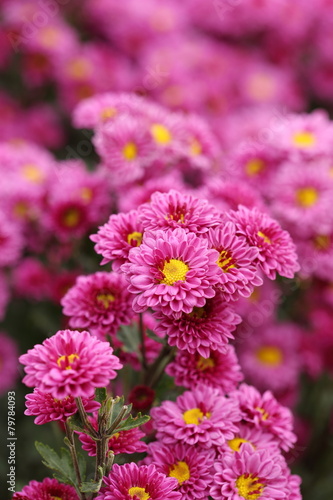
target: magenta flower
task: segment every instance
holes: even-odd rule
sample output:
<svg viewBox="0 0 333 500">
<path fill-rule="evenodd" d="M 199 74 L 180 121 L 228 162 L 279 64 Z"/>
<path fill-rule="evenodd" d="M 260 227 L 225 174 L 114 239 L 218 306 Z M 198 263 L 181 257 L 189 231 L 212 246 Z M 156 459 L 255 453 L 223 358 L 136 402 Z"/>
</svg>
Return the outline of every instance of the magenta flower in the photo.
<svg viewBox="0 0 333 500">
<path fill-rule="evenodd" d="M 70 396 L 60 400 L 53 397 L 50 393 L 45 394 L 38 389 L 34 389 L 34 392 L 25 396 L 26 400 L 26 409 L 24 413 L 25 415 L 36 416 L 34 423 L 40 425 L 53 421 L 59 420 L 59 421 L 63 422 L 70 416 L 77 412 L 77 407 L 74 398 Z M 99 410 L 100 404 L 92 399 L 88 399 L 84 398 L 82 401 L 86 412 L 93 412 Z"/>
<path fill-rule="evenodd" d="M 221 458 L 221 460 L 215 463 L 215 468 L 214 483 L 209 494 L 216 500 L 223 498 L 233 500 L 254 500 L 258 499 L 267 500 L 271 500 L 288 499 L 288 485 L 287 476 L 284 472 L 284 462 L 281 456 L 275 454 L 271 454 L 266 450 L 253 450 L 252 446 L 248 444 L 244 444 L 240 449 L 233 454 L 226 453 Z"/>
<path fill-rule="evenodd" d="M 237 432 L 234 434 L 233 438 L 225 442 L 218 450 L 220 454 L 229 453 L 233 453 L 240 450 L 241 447 L 246 443 L 250 444 L 254 450 L 270 450 L 270 453 L 280 454 L 281 452 L 277 439 L 270 433 L 259 428 L 253 427 L 251 423 L 246 422 L 239 424 Z"/>
<path fill-rule="evenodd" d="M 163 337 L 166 333 L 169 345 L 176 346 L 182 351 L 187 351 L 193 355 L 199 354 L 205 358 L 209 358 L 212 351 L 218 351 L 225 354 L 229 340 L 234 338 L 232 334 L 236 327 L 242 320 L 225 301 L 219 292 L 212 298 L 207 300 L 204 306 L 200 307 L 196 307 L 189 313 L 182 313 L 180 317 L 175 318 L 164 314 L 160 312 L 155 313 L 154 317 L 160 320 L 154 329 L 155 334 Z"/>
<path fill-rule="evenodd" d="M 276 273 L 289 278 L 293 278 L 295 273 L 300 269 L 297 259 L 295 246 L 288 232 L 283 230 L 277 222 L 266 214 L 262 213 L 256 208 L 250 210 L 240 205 L 238 211 L 229 212 L 228 217 L 236 224 L 237 230 L 237 234 L 244 237 L 249 245 L 257 248 L 259 252 L 257 259 L 257 264 L 270 279 L 275 279 Z"/>
<path fill-rule="evenodd" d="M 113 355 L 113 350 L 108 342 L 103 342 L 92 336 L 87 332 L 64 330 L 47 339 L 41 344 L 36 345 L 25 354 L 19 357 L 19 361 L 25 365 L 26 375 L 22 381 L 29 387 L 35 387 L 57 399 L 63 399 L 68 396 L 88 398 L 94 394 L 95 388 L 107 386 L 110 380 L 116 377 L 116 370 L 123 368 L 118 358 Z"/>
<path fill-rule="evenodd" d="M 140 245 L 142 240 L 143 232 L 142 224 L 138 219 L 138 212 L 133 210 L 126 214 L 121 214 L 111 215 L 107 223 L 100 227 L 98 233 L 91 236 L 90 239 L 96 243 L 95 247 L 95 251 L 103 256 L 102 265 L 112 261 L 113 270 L 117 271 L 123 263 L 127 262 L 128 256 L 130 249 Z"/>
<path fill-rule="evenodd" d="M 201 450 L 189 445 L 180 443 L 173 445 L 165 445 L 159 442 L 154 442 L 149 445 L 148 456 L 145 460 L 145 463 L 153 463 L 158 471 L 162 472 L 167 476 L 176 478 L 179 486 L 175 489 L 180 492 L 183 500 L 197 500 L 201 499 L 206 500 L 212 481 L 212 469 L 215 457 L 215 450 Z"/>
<path fill-rule="evenodd" d="M 18 350 L 16 342 L 4 332 L 0 332 L 0 395 L 1 395 L 14 386 L 18 377 L 18 371 L 19 367 L 17 357 L 18 359 Z"/>
<path fill-rule="evenodd" d="M 244 378 L 233 347 L 232 345 L 227 345 L 225 354 L 216 350 L 211 352 L 208 358 L 203 357 L 199 353 L 191 354 L 186 351 L 178 351 L 175 360 L 170 363 L 166 369 L 166 373 L 171 376 L 175 377 L 175 384 L 194 390 L 200 383 L 219 390 L 221 394 L 226 394 L 235 389 L 240 381 Z"/>
<path fill-rule="evenodd" d="M 103 478 L 106 486 L 101 489 L 95 500 L 146 500 L 181 500 L 182 496 L 179 492 L 174 491 L 177 486 L 177 479 L 166 476 L 157 470 L 154 465 L 147 465 L 140 466 L 132 462 L 120 466 L 117 464 L 114 465 L 108 477 Z"/>
<path fill-rule="evenodd" d="M 207 232 L 210 227 L 214 227 L 221 223 L 221 216 L 214 206 L 210 205 L 207 201 L 196 198 L 188 194 L 184 194 L 171 189 L 168 193 L 163 193 L 157 192 L 152 195 L 150 202 L 145 204 L 140 207 L 140 219 L 146 231 L 151 231 L 159 229 L 168 228 L 174 229 L 178 227 L 182 228 L 188 232 L 192 232 L 199 235 Z"/>
<path fill-rule="evenodd" d="M 75 490 L 72 486 L 61 483 L 54 479 L 49 478 L 45 478 L 42 482 L 30 481 L 28 485 L 24 486 L 20 492 L 16 492 L 12 498 L 12 500 L 49 500 L 57 498 L 61 498 L 61 500 L 80 500 Z"/>
<path fill-rule="evenodd" d="M 213 248 L 219 252 L 219 256 L 217 261 L 219 276 L 219 286 L 226 300 L 235 300 L 240 296 L 249 297 L 253 291 L 254 287 L 262 284 L 262 280 L 258 274 L 256 265 L 259 251 L 256 248 L 250 247 L 244 239 L 237 235 L 236 225 L 228 221 L 225 225 L 209 230 L 207 237 L 209 243 L 209 247 Z"/>
<path fill-rule="evenodd" d="M 121 324 L 126 325 L 130 323 L 134 314 L 132 307 L 133 296 L 127 290 L 127 282 L 123 275 L 115 273 L 99 272 L 88 276 L 79 276 L 76 281 L 75 285 L 68 291 L 61 301 L 63 308 L 63 313 L 70 318 L 69 323 L 72 328 L 88 328 L 91 332 L 102 337 L 106 334 L 114 335 Z"/>
<path fill-rule="evenodd" d="M 238 390 L 230 393 L 230 397 L 239 402 L 240 408 L 242 415 L 242 419 L 250 423 L 255 427 L 272 434 L 276 439 L 282 450 L 287 451 L 292 448 L 296 441 L 296 436 L 293 432 L 293 417 L 291 411 L 287 408 L 279 404 L 270 391 L 265 391 L 262 396 L 258 390 L 253 387 L 243 383 L 239 386 Z"/>
<path fill-rule="evenodd" d="M 187 233 L 184 229 L 179 228 L 165 231 L 161 230 L 145 233 L 144 239 L 140 247 L 132 249 L 129 255 L 129 263 L 123 265 L 122 269 L 126 274 L 130 284 L 128 290 L 136 295 L 133 302 L 133 308 L 135 312 L 143 312 L 149 307 L 161 311 L 165 314 L 180 317 L 182 312 L 191 313 L 194 307 L 203 307 L 207 299 L 216 295 L 213 287 L 217 281 L 217 252 L 207 248 L 207 242 L 192 233 Z"/>
<path fill-rule="evenodd" d="M 176 402 L 164 401 L 160 407 L 156 407 L 151 410 L 151 415 L 153 419 L 153 423 L 157 431 L 157 438 L 166 444 L 170 444 L 180 442 L 190 445 L 195 445 L 206 449 L 215 446 L 220 446 L 227 440 L 232 438 L 237 429 L 235 424 L 240 421 L 241 417 L 238 404 L 235 398 L 229 399 L 221 395 L 219 390 L 204 386 L 200 386 L 192 391 L 188 391 L 177 398 Z"/>
<path fill-rule="evenodd" d="M 0 267 L 11 266 L 15 264 L 19 259 L 22 253 L 24 241 L 23 240 L 21 227 L 16 223 L 8 219 L 4 212 L 0 211 Z"/>
</svg>

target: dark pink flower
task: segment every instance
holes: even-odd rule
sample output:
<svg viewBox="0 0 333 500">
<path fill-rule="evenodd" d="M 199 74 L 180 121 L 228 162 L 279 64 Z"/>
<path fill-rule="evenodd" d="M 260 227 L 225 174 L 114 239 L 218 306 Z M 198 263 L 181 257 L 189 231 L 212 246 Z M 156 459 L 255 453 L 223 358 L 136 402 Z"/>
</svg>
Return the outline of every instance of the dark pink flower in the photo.
<svg viewBox="0 0 333 500">
<path fill-rule="evenodd" d="M 18 355 L 18 350 L 16 342 L 4 332 L 0 332 L 0 394 L 2 394 L 9 389 L 11 389 L 15 384 L 19 374 Z"/>
<path fill-rule="evenodd" d="M 52 500 L 56 498 L 61 498 L 61 500 L 80 500 L 75 490 L 72 486 L 66 485 L 57 481 L 56 479 L 45 478 L 42 482 L 32 481 L 19 492 L 16 492 L 12 498 L 12 500 Z"/>
</svg>

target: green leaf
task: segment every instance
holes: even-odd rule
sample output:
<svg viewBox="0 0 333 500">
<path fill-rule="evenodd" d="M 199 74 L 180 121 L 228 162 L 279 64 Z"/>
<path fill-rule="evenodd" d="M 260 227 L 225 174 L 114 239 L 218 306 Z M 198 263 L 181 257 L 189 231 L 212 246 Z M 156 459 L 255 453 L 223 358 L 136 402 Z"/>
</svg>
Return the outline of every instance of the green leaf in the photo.
<svg viewBox="0 0 333 500">
<path fill-rule="evenodd" d="M 138 352 L 139 350 L 140 340 L 138 332 L 137 326 L 126 326 L 122 325 L 117 334 L 117 335 L 120 341 L 121 340 L 124 345 L 126 351 L 129 352 Z"/>
<path fill-rule="evenodd" d="M 55 472 L 54 477 L 61 481 L 71 485 L 77 488 L 78 486 L 75 473 L 73 466 L 70 452 L 66 449 L 62 448 L 60 456 L 51 448 L 49 446 L 39 442 L 35 442 L 36 449 L 39 452 L 43 459 L 43 464 Z"/>
<path fill-rule="evenodd" d="M 103 476 L 103 469 L 102 467 L 98 467 L 98 480 L 96 481 L 83 482 L 81 485 L 80 490 L 83 493 L 94 493 L 99 492 L 100 489 L 102 484 Z"/>
<path fill-rule="evenodd" d="M 150 338 L 159 343 L 165 345 L 165 342 L 166 344 L 165 338 L 162 338 L 158 336 L 151 330 L 147 328 L 145 331 L 146 335 Z"/>
<path fill-rule="evenodd" d="M 77 431 L 87 433 L 87 432 L 84 428 L 83 423 L 78 413 L 75 414 L 68 418 L 67 422 L 68 422 L 71 428 Z"/>
<path fill-rule="evenodd" d="M 130 416 L 125 420 L 121 422 L 121 423 L 114 432 L 115 433 L 120 431 L 129 430 L 133 428 L 140 427 L 138 426 L 142 425 L 150 420 L 150 417 L 147 415 L 142 415 L 139 412 L 137 416 L 133 418 L 132 415 L 128 415 Z"/>
<path fill-rule="evenodd" d="M 102 404 L 106 399 L 107 397 L 107 393 L 106 388 L 96 388 L 95 391 L 95 398 L 98 402 Z"/>
</svg>

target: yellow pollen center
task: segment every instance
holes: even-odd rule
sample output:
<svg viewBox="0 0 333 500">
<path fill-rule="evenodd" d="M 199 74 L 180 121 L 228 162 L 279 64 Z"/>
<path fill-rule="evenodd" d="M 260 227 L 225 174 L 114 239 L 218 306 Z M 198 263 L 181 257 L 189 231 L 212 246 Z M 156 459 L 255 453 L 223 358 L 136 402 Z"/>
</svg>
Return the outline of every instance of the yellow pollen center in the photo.
<svg viewBox="0 0 333 500">
<path fill-rule="evenodd" d="M 89 61 L 83 58 L 78 58 L 73 60 L 69 63 L 67 67 L 67 71 L 68 75 L 74 79 L 78 80 L 83 79 L 87 77 L 91 74 L 92 67 Z"/>
<path fill-rule="evenodd" d="M 258 349 L 256 353 L 257 358 L 262 364 L 267 365 L 273 367 L 277 366 L 281 364 L 283 360 L 283 355 L 282 350 L 275 346 L 263 346 Z"/>
<path fill-rule="evenodd" d="M 110 305 L 111 302 L 114 302 L 115 298 L 111 293 L 99 293 L 96 297 L 97 302 L 102 304 L 106 310 L 107 309 L 108 309 Z"/>
<path fill-rule="evenodd" d="M 257 232 L 258 236 L 260 236 L 267 244 L 271 244 L 271 240 L 270 239 L 267 235 L 260 231 Z"/>
<path fill-rule="evenodd" d="M 247 500 L 255 500 L 259 498 L 263 492 L 264 488 L 264 484 L 260 482 L 260 478 L 252 474 L 244 474 L 239 476 L 236 482 L 236 486 L 238 490 L 238 494 L 242 497 Z"/>
<path fill-rule="evenodd" d="M 51 496 L 51 499 L 56 500 L 62 500 L 62 498 L 57 496 Z"/>
<path fill-rule="evenodd" d="M 178 281 L 185 281 L 186 275 L 189 269 L 186 263 L 180 260 L 176 259 L 171 259 L 170 261 L 166 261 L 163 266 L 162 273 L 164 277 L 160 282 L 161 284 L 172 285 Z"/>
<path fill-rule="evenodd" d="M 114 434 L 113 433 L 112 438 L 117 439 L 119 438 L 120 434 L 120 432 L 118 432 Z"/>
<path fill-rule="evenodd" d="M 137 156 L 137 147 L 135 143 L 134 142 L 130 142 L 126 144 L 125 145 L 122 151 L 123 155 L 126 160 L 130 161 L 136 158 Z"/>
<path fill-rule="evenodd" d="M 86 202 L 88 202 L 92 200 L 93 196 L 93 192 L 90 188 L 86 187 L 83 187 L 80 192 L 81 196 L 82 199 Z"/>
<path fill-rule="evenodd" d="M 111 107 L 109 107 L 104 109 L 103 109 L 100 114 L 102 121 L 107 121 L 112 118 L 117 114 L 117 110 Z"/>
<path fill-rule="evenodd" d="M 308 148 L 313 146 L 316 142 L 316 138 L 313 133 L 312 133 L 308 131 L 298 131 L 300 132 L 296 132 L 293 136 L 293 142 L 295 146 L 302 148 Z"/>
<path fill-rule="evenodd" d="M 177 479 L 180 485 L 181 484 L 182 484 L 190 478 L 190 471 L 188 466 L 186 462 L 182 461 L 178 461 L 178 462 L 171 466 L 170 468 L 169 477 L 173 477 Z"/>
<path fill-rule="evenodd" d="M 151 498 L 144 488 L 138 487 L 131 487 L 128 491 L 130 496 L 133 498 L 135 498 L 141 500 L 147 500 Z"/>
<path fill-rule="evenodd" d="M 151 132 L 154 140 L 159 144 L 167 144 L 171 142 L 172 138 L 172 136 L 170 132 L 165 126 L 161 124 L 156 123 L 151 126 Z"/>
<path fill-rule="evenodd" d="M 67 210 L 66 211 L 63 216 L 63 221 L 64 225 L 70 228 L 74 227 L 78 225 L 80 219 L 80 215 L 79 211 L 75 208 L 71 208 Z"/>
<path fill-rule="evenodd" d="M 22 218 L 26 216 L 28 212 L 28 208 L 29 208 L 25 202 L 19 202 L 14 206 L 14 210 L 13 211 L 15 216 L 19 217 L 23 217 Z"/>
<path fill-rule="evenodd" d="M 230 448 L 234 451 L 239 451 L 242 444 L 245 443 L 249 443 L 249 441 L 245 439 L 236 437 L 236 438 L 233 439 L 228 441 L 227 442 Z"/>
<path fill-rule="evenodd" d="M 201 143 L 196 139 L 194 139 L 191 141 L 190 148 L 190 153 L 195 156 L 198 155 L 200 155 L 202 152 L 202 147 Z"/>
<path fill-rule="evenodd" d="M 218 266 L 225 272 L 232 268 L 235 268 L 236 266 L 233 262 L 233 258 L 231 254 L 228 250 L 223 250 L 220 252 L 220 256 L 217 262 Z"/>
<path fill-rule="evenodd" d="M 330 236 L 326 235 L 317 235 L 314 239 L 314 243 L 315 247 L 319 250 L 326 250 L 330 247 L 331 241 Z"/>
<path fill-rule="evenodd" d="M 127 235 L 127 240 L 128 244 L 133 245 L 134 242 L 135 244 L 135 246 L 139 246 L 141 244 L 143 235 L 142 234 L 141 232 L 137 232 L 135 231 Z"/>
<path fill-rule="evenodd" d="M 38 166 L 31 164 L 27 164 L 22 167 L 22 173 L 24 178 L 32 182 L 37 184 L 42 182 L 44 178 L 44 176 L 42 172 L 39 168 Z"/>
<path fill-rule="evenodd" d="M 40 40 L 44 47 L 48 47 L 51 48 L 56 46 L 59 42 L 60 35 L 59 30 L 53 27 L 49 27 L 42 29 L 40 32 Z"/>
<path fill-rule="evenodd" d="M 296 199 L 299 205 L 303 206 L 304 207 L 310 207 L 314 205 L 317 202 L 319 195 L 318 191 L 315 188 L 311 187 L 304 187 L 306 188 L 301 188 L 296 191 Z"/>
<path fill-rule="evenodd" d="M 206 359 L 201 356 L 200 356 L 197 362 L 196 366 L 199 371 L 204 371 L 211 368 L 214 368 L 215 364 L 214 360 L 211 358 L 210 357 Z"/>
<path fill-rule="evenodd" d="M 264 170 L 265 166 L 265 165 L 264 161 L 258 158 L 255 158 L 248 161 L 245 166 L 245 170 L 246 174 L 250 176 L 254 176 L 258 174 Z"/>
<path fill-rule="evenodd" d="M 63 355 L 58 358 L 57 363 L 60 368 L 68 370 L 72 369 L 72 368 L 71 364 L 73 363 L 75 359 L 79 359 L 79 356 L 76 354 L 72 354 L 68 355 Z"/>
<path fill-rule="evenodd" d="M 258 407 L 254 408 L 262 414 L 262 420 L 265 421 L 269 418 L 269 414 L 264 409 L 260 407 Z"/>
<path fill-rule="evenodd" d="M 199 425 L 202 421 L 204 417 L 208 418 L 212 415 L 209 413 L 204 414 L 199 408 L 193 408 L 183 413 L 183 418 L 186 424 L 192 424 Z"/>
</svg>

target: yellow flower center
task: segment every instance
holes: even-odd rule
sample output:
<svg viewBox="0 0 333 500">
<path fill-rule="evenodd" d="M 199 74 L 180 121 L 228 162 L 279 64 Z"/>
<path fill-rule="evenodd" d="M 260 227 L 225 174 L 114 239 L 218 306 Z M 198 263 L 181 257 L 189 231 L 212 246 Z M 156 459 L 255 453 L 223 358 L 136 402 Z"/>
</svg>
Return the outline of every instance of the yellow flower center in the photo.
<svg viewBox="0 0 333 500">
<path fill-rule="evenodd" d="M 13 212 L 15 216 L 22 218 L 26 216 L 27 216 L 28 210 L 29 209 L 28 205 L 24 202 L 18 202 L 14 207 Z"/>
<path fill-rule="evenodd" d="M 144 488 L 138 487 L 131 487 L 128 491 L 130 496 L 133 498 L 137 498 L 140 500 L 147 500 L 151 498 Z"/>
<path fill-rule="evenodd" d="M 81 58 L 77 58 L 73 60 L 69 63 L 67 67 L 67 71 L 68 75 L 74 79 L 80 80 L 90 76 L 90 75 L 92 71 L 92 67 L 89 61 L 82 57 Z"/>
<path fill-rule="evenodd" d="M 235 268 L 236 266 L 233 262 L 233 258 L 231 252 L 227 250 L 223 250 L 220 252 L 220 256 L 217 262 L 218 266 L 225 272 L 228 272 L 230 268 Z"/>
<path fill-rule="evenodd" d="M 230 448 L 234 451 L 239 451 L 242 444 L 245 443 L 249 443 L 249 441 L 245 439 L 237 437 L 233 439 L 228 441 L 227 442 Z"/>
<path fill-rule="evenodd" d="M 132 245 L 132 247 L 134 242 L 135 244 L 135 246 L 139 246 L 141 244 L 143 235 L 141 232 L 137 232 L 135 231 L 127 235 L 127 240 L 128 244 Z"/>
<path fill-rule="evenodd" d="M 197 318 L 201 318 L 206 316 L 206 314 L 205 307 L 194 307 L 192 311 L 187 315 L 190 317 Z"/>
<path fill-rule="evenodd" d="M 126 160 L 130 161 L 136 158 L 137 156 L 137 147 L 135 143 L 134 142 L 130 142 L 126 144 L 125 145 L 122 151 L 123 155 Z"/>
<path fill-rule="evenodd" d="M 56 500 L 62 500 L 62 498 L 57 496 L 51 496 L 51 499 Z"/>
<path fill-rule="evenodd" d="M 83 187 L 80 191 L 81 197 L 85 202 L 87 202 L 91 201 L 93 197 L 93 193 L 92 189 L 91 189 L 87 187 Z"/>
<path fill-rule="evenodd" d="M 204 413 L 198 408 L 193 408 L 183 413 L 183 418 L 186 424 L 192 424 L 199 425 L 202 421 L 204 417 L 208 418 L 212 415 L 209 413 Z"/>
<path fill-rule="evenodd" d="M 319 250 L 326 250 L 330 247 L 331 241 L 330 236 L 326 235 L 317 235 L 314 239 L 314 243 L 315 247 Z"/>
<path fill-rule="evenodd" d="M 151 132 L 154 140 L 159 144 L 167 144 L 171 142 L 172 138 L 172 136 L 170 132 L 165 126 L 161 124 L 156 123 L 151 126 Z"/>
<path fill-rule="evenodd" d="M 215 364 L 214 360 L 211 358 L 210 357 L 206 359 L 201 356 L 200 356 L 197 362 L 196 366 L 199 371 L 204 371 L 211 368 L 214 368 Z"/>
<path fill-rule="evenodd" d="M 281 364 L 283 360 L 283 354 L 282 350 L 275 346 L 264 346 L 262 347 L 261 347 L 257 350 L 256 355 L 257 359 L 263 364 L 273 367 L 277 366 Z"/>
<path fill-rule="evenodd" d="M 99 293 L 96 297 L 97 302 L 102 304 L 106 310 L 107 309 L 108 309 L 110 305 L 111 302 L 114 302 L 115 298 L 115 296 L 110 293 Z"/>
<path fill-rule="evenodd" d="M 296 199 L 299 205 L 303 206 L 304 207 L 310 207 L 314 205 L 317 201 L 319 196 L 318 190 L 312 187 L 304 187 L 306 188 L 301 188 L 296 191 Z"/>
<path fill-rule="evenodd" d="M 72 368 L 71 364 L 73 363 L 75 359 L 79 359 L 79 358 L 78 354 L 74 354 L 76 353 L 68 355 L 63 355 L 58 358 L 57 363 L 60 368 L 68 370 L 72 369 Z"/>
<path fill-rule="evenodd" d="M 258 231 L 257 234 L 259 236 L 268 244 L 271 244 L 271 240 L 270 239 L 266 234 L 261 231 Z"/>
<path fill-rule="evenodd" d="M 246 174 L 250 176 L 254 176 L 258 174 L 264 170 L 265 166 L 265 165 L 264 161 L 258 158 L 255 158 L 248 161 L 245 166 L 245 170 Z"/>
<path fill-rule="evenodd" d="M 238 490 L 238 494 L 247 500 L 255 500 L 259 498 L 263 492 L 264 488 L 264 484 L 260 482 L 260 478 L 252 474 L 244 474 L 238 477 L 236 481 L 236 486 Z"/>
<path fill-rule="evenodd" d="M 254 408 L 262 414 L 262 420 L 265 421 L 269 418 L 269 416 L 268 412 L 264 410 L 264 409 L 260 407 L 258 407 Z"/>
<path fill-rule="evenodd" d="M 302 148 L 308 148 L 313 146 L 317 142 L 316 138 L 314 134 L 308 131 L 298 131 L 300 132 L 296 132 L 293 136 L 293 142 L 295 146 Z"/>
<path fill-rule="evenodd" d="M 102 121 L 107 121 L 111 118 L 112 118 L 117 114 L 117 110 L 111 107 L 110 107 L 103 109 L 100 114 L 100 119 L 101 117 Z"/>
<path fill-rule="evenodd" d="M 196 139 L 193 139 L 190 144 L 190 153 L 195 156 L 198 155 L 200 155 L 202 152 L 202 146 L 200 142 Z"/>
<path fill-rule="evenodd" d="M 170 468 L 169 477 L 173 477 L 177 479 L 180 485 L 186 481 L 190 478 L 190 471 L 188 466 L 186 462 L 182 461 L 178 461 L 178 462 L 171 466 Z"/>
<path fill-rule="evenodd" d="M 166 261 L 163 266 L 162 273 L 165 277 L 159 282 L 168 285 L 172 285 L 178 281 L 185 281 L 186 275 L 189 270 L 187 264 L 180 260 L 176 259 L 170 259 L 170 261 Z"/>
<path fill-rule="evenodd" d="M 37 184 L 42 182 L 44 179 L 44 175 L 43 173 L 38 166 L 31 164 L 27 164 L 22 167 L 22 173 L 25 179 Z"/>
<path fill-rule="evenodd" d="M 65 212 L 63 216 L 63 221 L 64 225 L 70 228 L 77 226 L 80 220 L 80 213 L 78 209 L 74 208 L 70 208 L 65 211 Z"/>
<path fill-rule="evenodd" d="M 59 42 L 60 37 L 60 33 L 59 30 L 53 27 L 45 27 L 47 28 L 43 28 L 40 32 L 40 36 L 39 36 L 41 43 L 45 46 L 43 47 L 47 47 L 51 48 L 56 46 Z"/>
</svg>

